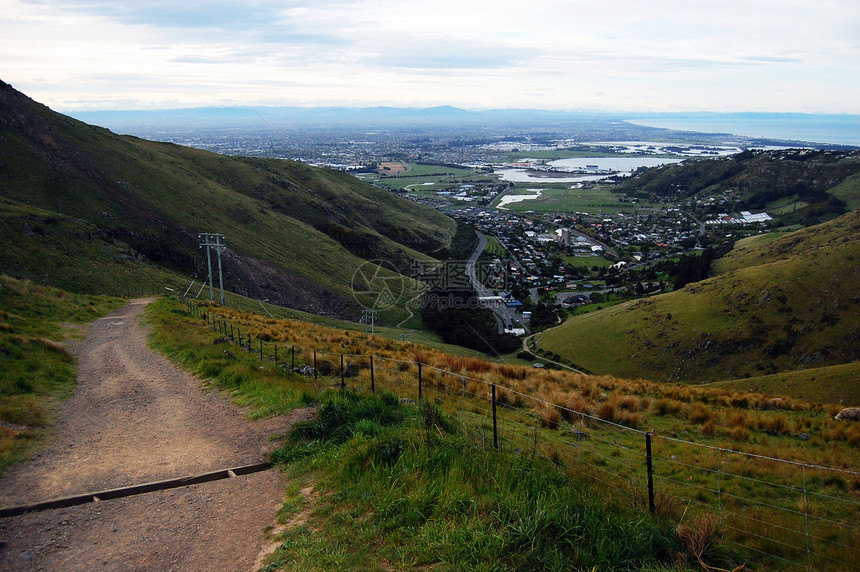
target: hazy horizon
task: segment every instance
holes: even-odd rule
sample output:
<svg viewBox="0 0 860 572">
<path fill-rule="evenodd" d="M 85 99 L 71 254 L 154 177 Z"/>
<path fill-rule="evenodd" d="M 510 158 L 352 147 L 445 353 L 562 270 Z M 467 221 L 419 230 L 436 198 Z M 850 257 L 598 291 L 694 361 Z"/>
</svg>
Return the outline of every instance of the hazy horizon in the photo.
<svg viewBox="0 0 860 572">
<path fill-rule="evenodd" d="M 629 125 L 708 134 L 723 134 L 756 139 L 805 142 L 832 145 L 860 146 L 860 115 L 836 114 L 724 113 L 657 113 L 637 112 L 609 114 L 593 110 L 559 111 L 516 109 L 475 111 L 447 106 L 429 108 L 391 107 L 294 107 L 284 106 L 270 107 L 233 106 L 229 107 L 205 107 L 156 110 L 112 110 L 69 112 L 72 117 L 109 128 L 143 136 L 159 129 L 178 132 L 184 129 L 212 130 L 230 128 L 275 130 L 313 127 L 336 128 L 451 128 L 456 126 L 466 129 L 477 126 L 551 128 L 557 131 L 569 130 L 606 129 L 616 125 Z"/>
</svg>

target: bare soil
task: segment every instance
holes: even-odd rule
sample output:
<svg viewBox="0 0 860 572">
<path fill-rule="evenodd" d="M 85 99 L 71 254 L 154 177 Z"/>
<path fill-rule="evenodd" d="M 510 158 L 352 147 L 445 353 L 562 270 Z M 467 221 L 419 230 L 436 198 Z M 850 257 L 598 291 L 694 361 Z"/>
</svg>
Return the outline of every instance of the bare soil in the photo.
<svg viewBox="0 0 860 572">
<path fill-rule="evenodd" d="M 162 356 L 147 347 L 146 332 L 138 320 L 148 300 L 136 300 L 92 324 L 84 342 L 78 349 L 78 382 L 74 395 L 63 403 L 54 433 L 43 451 L 27 463 L 13 469 L 0 481 L 0 506 L 13 506 L 153 481 L 192 475 L 264 461 L 273 444 L 268 437 L 284 433 L 295 419 L 309 416 L 307 411 L 296 411 L 292 416 L 249 422 L 224 394 L 206 388 L 201 381 L 174 367 Z M 251 570 L 267 544 L 265 530 L 273 526 L 283 499 L 284 479 L 275 469 L 194 486 L 0 519 L 0 570 Z"/>
</svg>

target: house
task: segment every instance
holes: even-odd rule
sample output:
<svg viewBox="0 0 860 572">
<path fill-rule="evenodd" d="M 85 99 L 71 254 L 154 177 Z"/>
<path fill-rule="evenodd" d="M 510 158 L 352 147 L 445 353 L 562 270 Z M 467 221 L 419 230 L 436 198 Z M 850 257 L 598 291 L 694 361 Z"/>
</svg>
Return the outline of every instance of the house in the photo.
<svg viewBox="0 0 860 572">
<path fill-rule="evenodd" d="M 588 295 L 584 294 L 575 294 L 564 298 L 562 304 L 566 306 L 577 306 L 589 303 L 590 299 Z"/>
</svg>

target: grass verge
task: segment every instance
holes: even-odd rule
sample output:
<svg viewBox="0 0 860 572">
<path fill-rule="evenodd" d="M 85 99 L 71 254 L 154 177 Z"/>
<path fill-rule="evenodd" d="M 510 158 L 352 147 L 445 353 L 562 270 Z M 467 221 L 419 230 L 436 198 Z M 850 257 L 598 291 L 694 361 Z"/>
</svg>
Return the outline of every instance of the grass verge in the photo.
<svg viewBox="0 0 860 572">
<path fill-rule="evenodd" d="M 70 396 L 74 388 L 76 375 L 75 358 L 67 348 L 67 342 L 82 339 L 85 331 L 83 325 L 106 314 L 123 303 L 121 299 L 98 296 L 70 294 L 61 290 L 36 285 L 29 281 L 0 276 L 0 475 L 4 474 L 8 467 L 25 459 L 40 442 L 53 420 L 55 406 L 60 399 Z"/>
<path fill-rule="evenodd" d="M 430 401 L 403 405 L 393 394 L 369 395 L 329 393 L 321 397 L 319 418 L 296 426 L 287 445 L 273 456 L 306 491 L 286 504 L 281 516 L 286 528 L 281 534 L 281 544 L 263 570 L 396 569 L 414 568 L 495 570 L 646 569 L 685 569 L 684 543 L 671 522 L 649 517 L 591 494 L 588 488 L 567 477 L 559 467 L 513 454 L 502 454 L 477 446 L 461 431 L 455 419 L 446 416 Z M 704 558 L 715 558 L 716 550 Z"/>
</svg>

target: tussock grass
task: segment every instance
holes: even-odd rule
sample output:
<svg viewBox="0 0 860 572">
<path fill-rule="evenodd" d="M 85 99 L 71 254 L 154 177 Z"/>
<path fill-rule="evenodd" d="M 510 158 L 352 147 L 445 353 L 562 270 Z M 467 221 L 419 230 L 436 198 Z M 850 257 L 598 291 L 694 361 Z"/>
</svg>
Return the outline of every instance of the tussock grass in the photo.
<svg viewBox="0 0 860 572">
<path fill-rule="evenodd" d="M 739 498 L 768 504 L 754 514 L 762 523 L 758 530 L 734 519 L 728 539 L 757 560 L 757 550 L 779 557 L 788 555 L 772 547 L 791 540 L 778 526 L 803 527 L 797 519 L 795 488 L 801 476 L 798 467 L 758 458 L 751 463 L 744 455 L 714 452 L 697 444 L 857 471 L 856 455 L 850 454 L 860 438 L 852 425 L 833 421 L 834 407 L 722 388 L 659 383 L 525 368 L 522 378 L 496 363 L 450 355 L 408 342 L 385 340 L 355 332 L 251 315 L 202 304 L 200 310 L 228 318 L 246 335 L 260 330 L 295 343 L 307 365 L 311 348 L 317 348 L 317 362 L 333 364 L 317 381 L 259 363 L 259 354 L 237 351 L 237 359 L 217 362 L 235 377 L 212 371 L 222 385 L 234 387 L 241 402 L 263 409 L 259 386 L 286 395 L 278 406 L 287 409 L 330 387 L 340 385 L 340 352 L 347 348 L 357 354 L 345 356 L 348 391 L 367 392 L 370 385 L 369 354 L 374 356 L 376 390 L 416 400 L 418 368 L 412 361 L 419 357 L 423 366 L 424 398 L 419 407 L 395 404 L 401 412 L 415 410 L 421 422 L 406 415 L 402 424 L 386 426 L 373 419 L 357 419 L 335 440 L 316 438 L 295 443 L 283 460 L 304 466 L 325 458 L 327 464 L 347 446 L 353 452 L 418 423 L 418 432 L 408 439 L 399 437 L 385 445 L 386 455 L 405 455 L 416 434 L 423 443 L 468 435 L 467 443 L 492 444 L 490 389 L 496 383 L 502 449 L 577 473 L 577 482 L 587 481 L 591 497 L 623 500 L 643 511 L 643 437 L 635 428 L 653 433 L 659 514 L 677 523 L 716 510 L 719 493 L 725 509 L 748 515 L 731 499 Z M 180 331 L 164 336 L 166 347 L 184 345 L 189 365 L 219 360 L 223 346 L 212 346 L 211 326 L 166 300 L 150 307 L 154 313 L 168 317 L 164 328 L 178 327 Z M 860 481 L 843 473 L 841 484 L 825 471 L 817 481 L 808 470 L 807 490 L 821 497 L 808 507 L 832 523 L 847 518 L 840 496 L 846 491 L 860 490 Z M 320 526 L 343 526 L 370 542 L 381 533 L 363 524 L 376 518 L 378 507 L 360 508 L 335 502 L 322 510 Z M 318 541 L 303 532 L 288 536 L 285 552 L 310 562 L 345 538 L 330 536 Z M 408 514 L 412 528 L 389 531 L 400 543 L 408 534 L 434 523 L 456 535 L 463 532 L 460 522 L 427 519 L 434 495 Z M 372 451 L 355 465 L 354 479 L 384 463 Z M 423 407 L 428 403 L 451 416 L 467 433 L 457 433 L 434 412 Z M 390 556 L 392 563 L 407 554 L 410 562 L 446 566 L 447 560 L 418 560 L 408 549 Z M 837 529 L 828 528 L 826 534 L 850 543 Z M 331 487 L 333 498 L 342 498 L 340 485 Z M 418 473 L 408 473 L 402 479 L 418 479 Z M 488 505 L 498 506 L 498 499 L 489 498 Z M 759 539 L 764 525 L 768 540 Z M 401 495 L 399 503 L 411 502 Z"/>
</svg>

